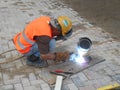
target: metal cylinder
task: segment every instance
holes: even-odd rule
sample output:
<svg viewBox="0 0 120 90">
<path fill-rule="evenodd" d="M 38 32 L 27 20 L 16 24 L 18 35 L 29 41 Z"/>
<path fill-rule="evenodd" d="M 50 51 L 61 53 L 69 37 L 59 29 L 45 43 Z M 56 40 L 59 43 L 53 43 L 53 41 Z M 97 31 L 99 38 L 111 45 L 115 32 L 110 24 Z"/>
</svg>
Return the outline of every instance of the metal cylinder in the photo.
<svg viewBox="0 0 120 90">
<path fill-rule="evenodd" d="M 81 51 L 86 52 L 88 52 L 92 45 L 92 41 L 88 38 L 87 37 L 83 37 L 79 39 L 78 46 L 79 47 Z"/>
</svg>

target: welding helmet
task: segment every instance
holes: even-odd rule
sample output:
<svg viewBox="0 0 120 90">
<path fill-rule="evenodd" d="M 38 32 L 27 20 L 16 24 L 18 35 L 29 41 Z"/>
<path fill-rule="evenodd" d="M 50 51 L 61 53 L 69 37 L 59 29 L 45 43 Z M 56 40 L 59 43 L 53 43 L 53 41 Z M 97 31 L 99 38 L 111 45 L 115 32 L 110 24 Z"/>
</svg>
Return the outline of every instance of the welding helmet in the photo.
<svg viewBox="0 0 120 90">
<path fill-rule="evenodd" d="M 56 19 L 54 19 L 50 21 L 51 26 L 59 30 L 60 31 L 61 31 L 63 37 L 65 38 L 71 36 L 72 32 L 72 23 L 70 19 L 66 16 L 60 16 Z"/>
</svg>

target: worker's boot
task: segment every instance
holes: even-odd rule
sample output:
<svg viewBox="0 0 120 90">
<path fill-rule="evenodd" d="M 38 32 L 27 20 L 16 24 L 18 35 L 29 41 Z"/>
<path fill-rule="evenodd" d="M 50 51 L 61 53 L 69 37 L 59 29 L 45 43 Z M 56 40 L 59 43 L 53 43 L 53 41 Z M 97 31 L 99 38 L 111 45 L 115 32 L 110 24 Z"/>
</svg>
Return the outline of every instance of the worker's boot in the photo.
<svg viewBox="0 0 120 90">
<path fill-rule="evenodd" d="M 41 68 L 49 66 L 48 65 L 48 64 L 46 60 L 43 60 L 39 57 L 34 56 L 36 55 L 32 55 L 27 57 L 27 63 L 26 61 L 27 65 L 38 67 Z"/>
</svg>

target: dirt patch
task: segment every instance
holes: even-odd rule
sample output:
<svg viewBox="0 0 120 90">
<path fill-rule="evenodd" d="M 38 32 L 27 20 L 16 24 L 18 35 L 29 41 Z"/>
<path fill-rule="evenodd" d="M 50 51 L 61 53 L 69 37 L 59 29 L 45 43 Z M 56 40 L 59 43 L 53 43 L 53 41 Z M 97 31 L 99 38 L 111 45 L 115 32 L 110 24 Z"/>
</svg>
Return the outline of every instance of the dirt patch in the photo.
<svg viewBox="0 0 120 90">
<path fill-rule="evenodd" d="M 67 4 L 79 13 L 79 15 L 83 17 L 84 18 L 85 18 L 90 22 L 96 26 L 98 26 L 102 28 L 106 31 L 112 34 L 114 38 L 115 37 L 117 39 L 119 39 L 120 37 L 120 0 L 62 0 L 63 2 Z"/>
</svg>

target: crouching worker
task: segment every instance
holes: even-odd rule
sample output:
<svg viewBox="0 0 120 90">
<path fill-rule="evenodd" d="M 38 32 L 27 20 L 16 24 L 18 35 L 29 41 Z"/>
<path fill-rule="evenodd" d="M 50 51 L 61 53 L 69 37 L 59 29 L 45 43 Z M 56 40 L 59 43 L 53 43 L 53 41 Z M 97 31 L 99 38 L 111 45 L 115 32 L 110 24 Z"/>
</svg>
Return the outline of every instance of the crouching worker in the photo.
<svg viewBox="0 0 120 90">
<path fill-rule="evenodd" d="M 56 40 L 66 39 L 68 37 L 72 34 L 72 23 L 70 19 L 66 16 L 59 16 L 58 18 L 54 19 L 51 18 L 47 16 L 42 16 L 30 22 L 23 31 L 14 36 L 13 41 L 17 50 L 21 53 L 27 57 L 27 59 L 26 63 L 29 65 L 37 67 L 47 67 L 48 65 L 47 60 L 52 60 L 59 61 L 66 60 L 69 56 L 69 52 L 58 52 L 52 53 L 51 51 L 55 49 L 56 45 Z"/>
</svg>

